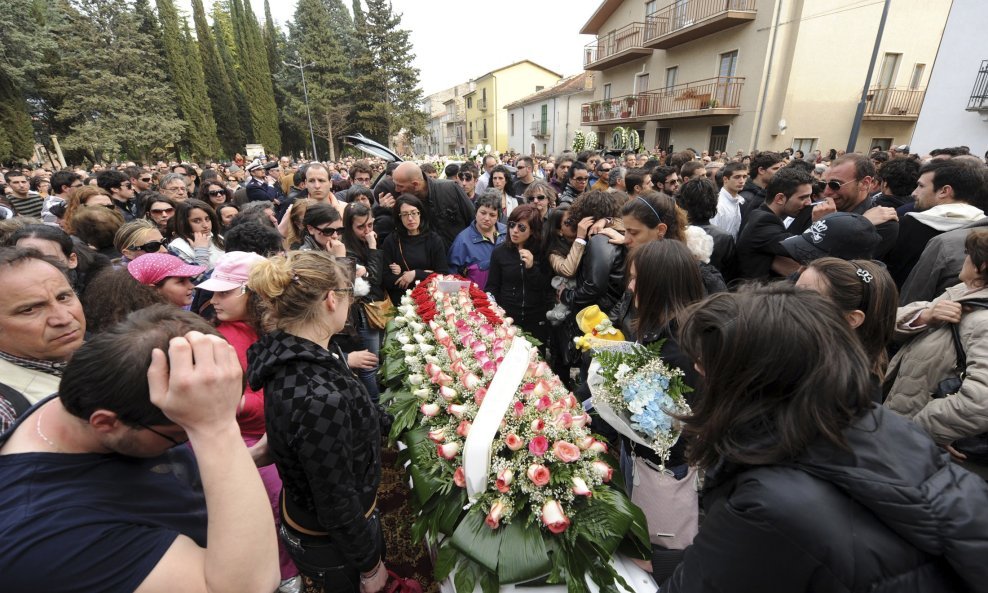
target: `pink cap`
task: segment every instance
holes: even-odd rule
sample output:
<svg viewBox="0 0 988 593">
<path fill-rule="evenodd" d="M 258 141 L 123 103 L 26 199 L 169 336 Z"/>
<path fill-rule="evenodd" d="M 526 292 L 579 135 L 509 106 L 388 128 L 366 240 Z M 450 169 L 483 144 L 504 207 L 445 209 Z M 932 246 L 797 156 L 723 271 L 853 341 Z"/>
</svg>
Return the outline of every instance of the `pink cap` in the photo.
<svg viewBox="0 0 988 593">
<path fill-rule="evenodd" d="M 140 256 L 129 263 L 127 267 L 129 273 L 140 283 L 146 285 L 155 285 L 168 277 L 197 277 L 207 270 L 203 267 L 186 264 L 179 258 L 173 255 L 164 253 L 151 253 Z"/>
<path fill-rule="evenodd" d="M 214 292 L 220 292 L 242 287 L 247 281 L 250 270 L 256 263 L 265 259 L 263 256 L 250 252 L 233 251 L 224 254 L 218 258 L 217 263 L 209 279 L 196 286 L 198 288 Z"/>
</svg>

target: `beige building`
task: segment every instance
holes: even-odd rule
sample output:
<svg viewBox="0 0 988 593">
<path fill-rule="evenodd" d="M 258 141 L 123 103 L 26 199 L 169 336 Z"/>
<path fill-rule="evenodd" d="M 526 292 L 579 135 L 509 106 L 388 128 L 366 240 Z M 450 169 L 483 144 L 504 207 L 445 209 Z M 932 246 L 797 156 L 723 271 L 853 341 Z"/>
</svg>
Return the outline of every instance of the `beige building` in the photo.
<svg viewBox="0 0 988 593">
<path fill-rule="evenodd" d="M 490 144 L 493 151 L 504 152 L 508 150 L 509 128 L 508 114 L 503 106 L 554 85 L 563 77 L 559 74 L 528 60 L 523 60 L 487 73 L 473 80 L 474 90 L 464 95 L 467 138 L 467 148 L 473 147 L 479 144 Z"/>
<path fill-rule="evenodd" d="M 423 100 L 421 108 L 428 116 L 426 134 L 413 138 L 413 150 L 417 155 L 432 154 L 462 154 L 465 149 L 465 105 L 464 96 L 474 89 L 473 82 L 466 82 L 426 96 Z"/>
<path fill-rule="evenodd" d="M 508 115 L 509 149 L 519 154 L 538 155 L 557 154 L 572 147 L 576 132 L 590 130 L 581 124 L 581 105 L 593 97 L 593 76 L 586 71 L 562 80 L 554 86 L 530 95 L 505 106 Z"/>
<path fill-rule="evenodd" d="M 581 122 L 594 127 L 610 146 L 611 131 L 619 125 L 637 130 L 645 148 L 742 151 L 792 148 L 809 151 L 846 148 L 867 74 L 884 3 L 855 0 L 650 0 L 604 0 L 579 32 L 598 36 L 584 51 L 584 68 L 597 73 L 593 100 L 582 105 Z M 855 150 L 908 143 L 924 99 L 925 89 L 951 4 L 950 0 L 892 0 L 872 79 Z"/>
</svg>

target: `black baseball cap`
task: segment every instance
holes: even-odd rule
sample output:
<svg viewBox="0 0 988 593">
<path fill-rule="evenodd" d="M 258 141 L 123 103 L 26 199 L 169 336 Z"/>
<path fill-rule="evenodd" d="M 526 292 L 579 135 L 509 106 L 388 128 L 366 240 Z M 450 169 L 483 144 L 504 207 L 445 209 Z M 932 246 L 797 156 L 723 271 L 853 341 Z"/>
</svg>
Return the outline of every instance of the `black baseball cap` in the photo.
<svg viewBox="0 0 988 593">
<path fill-rule="evenodd" d="M 873 259 L 874 251 L 881 241 L 881 237 L 874 226 L 869 220 L 858 214 L 842 212 L 836 212 L 816 221 L 801 235 L 794 236 L 782 241 L 782 245 L 793 259 L 802 264 L 806 264 L 823 257 L 835 257 L 846 260 L 857 259 Z"/>
</svg>

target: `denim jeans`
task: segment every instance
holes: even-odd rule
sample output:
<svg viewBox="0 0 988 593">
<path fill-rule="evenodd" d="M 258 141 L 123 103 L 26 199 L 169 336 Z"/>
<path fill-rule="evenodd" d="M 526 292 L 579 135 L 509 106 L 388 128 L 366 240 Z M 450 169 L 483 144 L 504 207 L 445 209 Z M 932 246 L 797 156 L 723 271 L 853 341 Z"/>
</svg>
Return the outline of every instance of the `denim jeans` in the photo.
<svg viewBox="0 0 988 593">
<path fill-rule="evenodd" d="M 329 537 L 308 535 L 294 530 L 283 521 L 279 529 L 279 537 L 286 547 L 301 575 L 310 578 L 316 584 L 322 585 L 324 593 L 360 593 L 360 574 L 357 568 L 349 564 Z M 370 520 L 382 557 L 384 553 L 383 535 L 380 528 L 379 512 L 375 511 Z"/>
<path fill-rule="evenodd" d="M 370 326 L 366 321 L 366 317 L 362 315 L 358 333 L 363 342 L 363 347 L 370 352 L 376 355 L 380 355 L 380 347 L 383 331 Z M 365 386 L 373 401 L 377 402 L 379 398 L 379 389 L 377 379 L 379 365 L 369 369 L 356 369 L 357 375 Z"/>
</svg>

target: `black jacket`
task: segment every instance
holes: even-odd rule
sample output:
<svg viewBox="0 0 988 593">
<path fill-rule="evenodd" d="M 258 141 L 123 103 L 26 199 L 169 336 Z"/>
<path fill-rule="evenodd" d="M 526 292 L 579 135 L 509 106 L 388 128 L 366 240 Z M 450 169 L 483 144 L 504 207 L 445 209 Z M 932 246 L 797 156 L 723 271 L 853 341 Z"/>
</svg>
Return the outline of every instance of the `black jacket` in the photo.
<svg viewBox="0 0 988 593">
<path fill-rule="evenodd" d="M 373 505 L 381 478 L 380 444 L 382 411 L 344 362 L 319 345 L 276 329 L 259 339 L 248 351 L 248 382 L 254 390 L 264 388 L 266 425 L 269 447 L 283 482 L 287 512 L 295 522 L 308 529 L 328 532 L 334 547 L 348 559 L 351 565 L 364 572 L 373 568 L 380 557 L 376 534 L 364 515 Z"/>
<path fill-rule="evenodd" d="M 707 518 L 674 575 L 662 586 L 661 592 L 828 592 L 921 592 L 988 591 L 988 490 L 980 478 L 958 467 L 917 426 L 877 406 L 844 431 L 850 450 L 843 450 L 819 439 L 793 462 L 759 467 L 718 467 L 708 471 L 703 503 Z"/>
<path fill-rule="evenodd" d="M 616 245 L 609 242 L 609 238 L 603 234 L 597 234 L 589 239 L 576 278 L 577 288 L 564 290 L 561 296 L 561 302 L 569 307 L 573 315 L 589 305 L 597 304 L 605 314 L 609 314 L 614 306 L 619 302 L 624 292 L 625 249 L 623 245 Z"/>
<path fill-rule="evenodd" d="M 785 227 L 783 221 L 767 205 L 763 204 L 750 213 L 747 220 L 740 233 L 737 241 L 738 277 L 745 279 L 759 280 L 777 276 L 771 269 L 775 256 L 791 257 L 781 244 L 783 240 L 793 236 Z"/>
<path fill-rule="evenodd" d="M 732 280 L 736 275 L 736 269 L 737 259 L 735 238 L 731 234 L 707 221 L 695 224 L 714 239 L 714 248 L 709 263 L 718 270 L 726 281 Z"/>
<path fill-rule="evenodd" d="M 422 215 L 428 223 L 430 230 L 438 234 L 448 251 L 456 237 L 460 232 L 475 220 L 475 208 L 459 184 L 448 180 L 437 180 L 427 177 L 428 197 L 422 200 L 425 211 Z"/>
<path fill-rule="evenodd" d="M 396 284 L 399 275 L 394 274 L 390 269 L 390 264 L 397 264 L 403 272 L 415 270 L 415 281 L 422 281 L 432 273 L 445 273 L 449 270 L 447 253 L 448 248 L 444 246 L 442 239 L 432 230 L 413 236 L 403 236 L 397 232 L 391 233 L 380 247 L 383 254 L 382 285 L 389 294 L 393 304 L 397 305 L 405 291 Z"/>
<path fill-rule="evenodd" d="M 749 178 L 746 182 L 744 187 L 738 194 L 745 199 L 745 203 L 741 206 L 742 220 L 743 218 L 742 226 L 747 223 L 748 215 L 753 211 L 759 208 L 766 200 L 766 190 L 757 185 Z"/>
<path fill-rule="evenodd" d="M 524 330 L 534 334 L 538 325 L 546 323 L 546 313 L 552 301 L 550 281 L 551 277 L 538 253 L 533 253 L 534 265 L 530 268 L 526 269 L 519 255 L 519 251 L 507 242 L 497 246 L 492 252 L 488 279 L 485 288 L 495 299 L 498 305 Z"/>
</svg>

